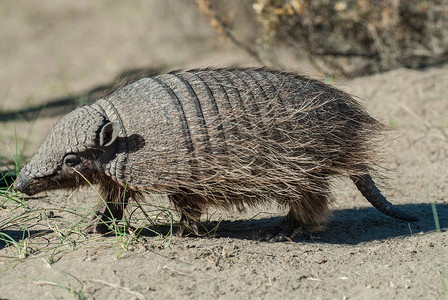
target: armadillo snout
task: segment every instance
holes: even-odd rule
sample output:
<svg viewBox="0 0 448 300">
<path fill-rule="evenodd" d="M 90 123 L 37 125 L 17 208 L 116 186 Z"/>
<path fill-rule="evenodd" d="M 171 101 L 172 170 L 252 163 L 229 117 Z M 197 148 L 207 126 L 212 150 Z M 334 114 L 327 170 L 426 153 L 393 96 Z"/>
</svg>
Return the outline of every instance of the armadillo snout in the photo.
<svg viewBox="0 0 448 300">
<path fill-rule="evenodd" d="M 26 175 L 22 172 L 20 172 L 17 177 L 13 184 L 13 187 L 17 190 L 29 196 L 34 195 L 38 191 L 34 191 L 32 187 L 33 187 L 33 179 Z"/>
</svg>

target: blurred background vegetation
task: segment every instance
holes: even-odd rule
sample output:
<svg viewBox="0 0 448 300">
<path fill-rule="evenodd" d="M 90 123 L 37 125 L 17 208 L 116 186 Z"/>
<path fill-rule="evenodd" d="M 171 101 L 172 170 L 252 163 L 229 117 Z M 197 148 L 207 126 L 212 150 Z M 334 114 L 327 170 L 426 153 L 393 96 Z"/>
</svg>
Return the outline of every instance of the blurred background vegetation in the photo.
<svg viewBox="0 0 448 300">
<path fill-rule="evenodd" d="M 210 23 L 221 36 L 227 37 L 262 64 L 285 67 L 281 57 L 285 51 L 292 53 L 299 59 L 306 58 L 320 71 L 327 75 L 343 75 L 349 77 L 384 71 L 399 67 L 419 68 L 441 63 L 448 59 L 448 2 L 444 0 L 342 0 L 338 1 L 322 0 L 264 0 L 242 1 L 196 0 L 201 12 L 210 18 Z"/>
</svg>

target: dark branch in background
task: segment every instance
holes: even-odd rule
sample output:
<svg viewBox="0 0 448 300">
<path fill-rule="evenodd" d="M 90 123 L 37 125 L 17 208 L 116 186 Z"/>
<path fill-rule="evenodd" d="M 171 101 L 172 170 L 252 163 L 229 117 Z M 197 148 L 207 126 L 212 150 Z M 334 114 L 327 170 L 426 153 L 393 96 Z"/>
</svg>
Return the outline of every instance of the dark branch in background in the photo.
<svg viewBox="0 0 448 300">
<path fill-rule="evenodd" d="M 235 45 L 239 48 L 247 53 L 259 63 L 264 66 L 268 66 L 262 59 L 257 51 L 252 47 L 248 44 L 244 43 L 236 38 L 229 27 L 221 18 L 216 12 L 213 7 L 209 0 L 195 0 L 198 6 L 200 11 L 205 15 L 210 18 L 211 26 L 215 29 L 217 33 L 227 38 Z"/>
<path fill-rule="evenodd" d="M 101 98 L 106 96 L 123 86 L 142 78 L 154 76 L 162 72 L 163 68 L 144 68 L 125 71 L 118 75 L 116 79 L 109 83 L 101 86 L 96 87 L 86 92 L 76 95 L 54 99 L 38 105 L 32 106 L 17 110 L 11 111 L 0 112 L 0 122 L 20 121 L 34 121 L 37 117 L 42 118 L 48 118 L 68 113 L 80 105 L 85 104 L 90 104 Z"/>
</svg>

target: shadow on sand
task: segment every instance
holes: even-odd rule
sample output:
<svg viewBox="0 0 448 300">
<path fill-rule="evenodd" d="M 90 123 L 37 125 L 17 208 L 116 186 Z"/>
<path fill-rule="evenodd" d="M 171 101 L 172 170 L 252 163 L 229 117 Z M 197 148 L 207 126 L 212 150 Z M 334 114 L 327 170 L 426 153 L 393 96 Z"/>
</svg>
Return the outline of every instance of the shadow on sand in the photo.
<svg viewBox="0 0 448 300">
<path fill-rule="evenodd" d="M 118 88 L 142 78 L 155 76 L 159 74 L 163 71 L 163 68 L 144 68 L 140 69 L 134 69 L 125 71 L 121 73 L 112 81 L 107 84 L 96 87 L 88 91 L 68 97 L 59 98 L 47 101 L 43 104 L 33 106 L 13 111 L 0 111 L 0 122 L 21 121 L 32 121 L 38 118 L 48 118 L 68 113 L 77 107 L 82 104 L 90 104 L 101 98 L 110 94 Z"/>
<path fill-rule="evenodd" d="M 309 234 L 298 235 L 294 238 L 294 242 L 314 242 L 332 244 L 345 244 L 354 245 L 375 240 L 381 240 L 398 237 L 410 236 L 422 232 L 432 232 L 436 230 L 434 218 L 431 203 L 419 204 L 393 205 L 402 210 L 418 216 L 419 220 L 415 222 L 407 222 L 394 219 L 386 216 L 372 207 L 363 208 L 358 210 L 349 209 L 333 211 L 333 215 L 325 228 L 321 231 Z M 272 229 L 284 218 L 281 217 L 272 217 L 253 220 L 223 221 L 219 223 L 215 222 L 204 223 L 203 225 L 209 230 L 215 229 L 214 237 L 219 238 L 230 238 L 256 240 L 261 231 Z M 445 231 L 448 226 L 448 204 L 437 204 L 436 208 L 441 231 Z"/>
<path fill-rule="evenodd" d="M 398 220 L 385 216 L 372 207 L 364 208 L 357 210 L 350 209 L 334 211 L 331 219 L 326 228 L 321 231 L 310 234 L 303 234 L 294 238 L 294 242 L 336 244 L 355 245 L 360 243 L 414 235 L 422 232 L 426 233 L 435 232 L 436 230 L 433 212 L 431 204 L 426 203 L 422 204 L 417 204 L 395 205 L 400 209 L 414 214 L 419 217 L 419 221 L 410 223 Z M 224 221 L 220 222 L 203 222 L 204 229 L 201 232 L 209 231 L 213 233 L 208 235 L 204 232 L 204 239 L 211 235 L 215 238 L 228 238 L 252 240 L 257 240 L 260 231 L 268 230 L 276 226 L 283 219 L 280 217 L 271 217 L 252 220 Z M 448 204 L 437 204 L 436 208 L 441 231 L 446 231 L 448 226 Z M 149 237 L 155 236 L 154 232 L 167 233 L 169 230 L 168 226 L 159 226 L 143 229 L 141 235 Z M 1 232 L 18 242 L 23 236 L 23 231 L 17 230 L 2 230 Z M 30 231 L 30 235 L 44 235 L 51 232 L 45 229 L 40 231 Z M 0 250 L 7 246 L 4 240 L 0 240 Z M 106 234 L 105 237 L 114 237 L 114 234 Z"/>
</svg>

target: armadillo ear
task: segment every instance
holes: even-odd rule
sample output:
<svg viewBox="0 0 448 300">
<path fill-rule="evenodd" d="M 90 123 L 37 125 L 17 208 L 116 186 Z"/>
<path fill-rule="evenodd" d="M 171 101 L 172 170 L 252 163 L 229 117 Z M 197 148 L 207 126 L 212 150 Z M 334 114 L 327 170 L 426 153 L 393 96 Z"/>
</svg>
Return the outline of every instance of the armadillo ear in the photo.
<svg viewBox="0 0 448 300">
<path fill-rule="evenodd" d="M 116 139 L 117 138 L 121 128 L 121 125 L 117 122 L 109 122 L 103 126 L 99 135 L 99 145 L 102 146 L 106 147 L 112 144 Z"/>
</svg>

